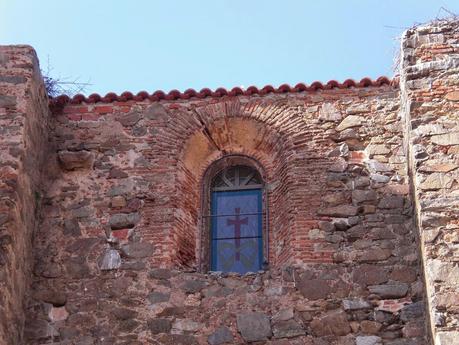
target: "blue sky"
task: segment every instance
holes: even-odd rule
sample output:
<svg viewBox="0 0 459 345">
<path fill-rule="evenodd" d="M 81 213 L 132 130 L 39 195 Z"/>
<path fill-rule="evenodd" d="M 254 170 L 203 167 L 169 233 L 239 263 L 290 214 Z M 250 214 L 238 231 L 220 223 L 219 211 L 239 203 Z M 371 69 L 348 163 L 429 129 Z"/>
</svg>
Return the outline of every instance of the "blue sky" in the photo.
<svg viewBox="0 0 459 345">
<path fill-rule="evenodd" d="M 327 81 L 331 79 L 342 81 L 348 78 L 377 77 L 383 75 L 391 76 L 394 57 L 398 49 L 398 37 L 406 27 L 447 14 L 440 7 L 459 14 L 459 2 L 455 0 L 285 0 L 281 1 L 263 0 L 208 0 L 118 1 L 92 0 L 66 1 L 0 0 L 0 44 L 31 44 L 37 51 L 42 67 L 46 67 L 49 57 L 53 77 L 76 79 L 93 84 L 86 89 L 85 94 L 130 91 L 134 92 L 194 88 L 198 90 L 204 87 L 215 88 L 219 87 L 279 85 L 283 83 L 295 84 L 299 82 Z"/>
</svg>

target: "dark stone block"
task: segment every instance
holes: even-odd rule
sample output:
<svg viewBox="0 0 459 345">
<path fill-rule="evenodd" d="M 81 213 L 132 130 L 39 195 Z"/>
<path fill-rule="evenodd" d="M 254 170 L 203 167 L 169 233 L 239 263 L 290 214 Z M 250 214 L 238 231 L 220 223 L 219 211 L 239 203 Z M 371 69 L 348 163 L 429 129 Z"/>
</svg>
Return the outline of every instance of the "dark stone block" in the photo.
<svg viewBox="0 0 459 345">
<path fill-rule="evenodd" d="M 297 282 L 297 288 L 304 297 L 311 300 L 327 298 L 331 291 L 330 282 L 331 281 L 319 279 L 305 279 L 303 278 Z"/>
<path fill-rule="evenodd" d="M 198 280 L 187 280 L 180 284 L 180 289 L 182 289 L 185 293 L 190 294 L 196 293 L 201 291 L 202 289 L 206 287 L 206 283 L 204 281 Z"/>
<path fill-rule="evenodd" d="M 208 343 L 211 345 L 218 345 L 228 343 L 233 343 L 234 338 L 232 334 L 230 329 L 224 326 L 221 326 L 215 330 L 215 332 L 208 336 Z"/>
<path fill-rule="evenodd" d="M 247 313 L 237 314 L 237 325 L 238 329 L 245 341 L 249 342 L 266 340 L 272 335 L 270 322 L 268 316 L 262 313 L 256 312 L 249 312 Z"/>
<path fill-rule="evenodd" d="M 154 250 L 154 246 L 151 244 L 147 242 L 134 242 L 136 243 L 132 243 L 124 245 L 123 245 L 121 249 L 124 256 L 130 258 L 144 258 L 153 255 Z"/>
<path fill-rule="evenodd" d="M 149 329 L 152 334 L 167 333 L 171 332 L 170 331 L 172 326 L 172 322 L 170 320 L 163 318 L 155 318 L 157 319 L 152 319 L 147 322 L 148 329 Z"/>
</svg>

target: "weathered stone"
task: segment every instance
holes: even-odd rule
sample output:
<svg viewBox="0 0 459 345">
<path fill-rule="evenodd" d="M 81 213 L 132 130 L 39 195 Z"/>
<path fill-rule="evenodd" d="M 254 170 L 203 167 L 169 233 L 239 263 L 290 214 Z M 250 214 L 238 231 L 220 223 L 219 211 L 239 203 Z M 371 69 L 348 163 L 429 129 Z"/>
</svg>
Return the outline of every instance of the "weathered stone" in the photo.
<svg viewBox="0 0 459 345">
<path fill-rule="evenodd" d="M 352 193 L 352 199 L 353 203 L 361 203 L 367 201 L 374 201 L 377 199 L 377 195 L 375 191 L 371 190 L 353 190 Z"/>
<path fill-rule="evenodd" d="M 66 270 L 68 275 L 74 279 L 81 279 L 86 278 L 90 276 L 90 270 L 88 265 L 84 257 L 76 257 L 78 258 L 73 258 L 69 259 L 66 265 Z"/>
<path fill-rule="evenodd" d="M 431 259 L 426 261 L 426 271 L 428 275 L 432 281 L 441 282 L 448 282 L 450 285 L 457 281 L 457 277 L 459 277 L 459 267 L 451 262 L 445 261 L 438 259 Z"/>
<path fill-rule="evenodd" d="M 390 177 L 385 175 L 377 174 L 371 174 L 370 177 L 371 180 L 376 183 L 386 183 L 390 181 Z"/>
<path fill-rule="evenodd" d="M 353 281 L 357 283 L 365 286 L 370 285 L 375 285 L 379 284 L 384 283 L 388 280 L 387 270 L 383 267 L 374 265 L 367 265 L 363 264 L 365 265 L 360 265 L 354 269 L 352 276 Z"/>
<path fill-rule="evenodd" d="M 145 118 L 149 119 L 150 120 L 155 120 L 167 118 L 169 116 L 168 112 L 164 106 L 162 104 L 158 103 L 154 103 L 146 109 L 145 114 Z"/>
<path fill-rule="evenodd" d="M 121 258 L 118 251 L 113 249 L 108 249 L 99 259 L 99 268 L 102 270 L 109 270 L 118 269 L 121 265 Z"/>
<path fill-rule="evenodd" d="M 68 318 L 69 314 L 64 306 L 61 307 L 51 307 L 50 312 L 49 310 L 48 316 L 52 323 L 53 322 L 63 321 L 66 320 Z"/>
<path fill-rule="evenodd" d="M 459 91 L 453 91 L 449 92 L 445 95 L 445 99 L 449 100 L 450 101 L 459 101 Z"/>
<path fill-rule="evenodd" d="M 122 246 L 121 249 L 123 255 L 128 258 L 144 258 L 153 255 L 154 250 L 154 246 L 150 243 L 146 242 L 133 242 L 135 243 L 130 243 Z"/>
<path fill-rule="evenodd" d="M 391 273 L 390 274 L 390 279 L 401 282 L 406 283 L 411 283 L 417 280 L 417 271 L 413 267 L 405 266 L 398 266 L 393 268 Z M 382 282 L 378 282 L 378 283 L 371 284 L 373 285 L 380 284 Z"/>
<path fill-rule="evenodd" d="M 286 321 L 294 318 L 294 312 L 293 308 L 288 308 L 286 309 L 282 309 L 272 316 L 272 320 L 273 322 L 282 321 Z"/>
<path fill-rule="evenodd" d="M 440 173 L 433 173 L 429 175 L 428 175 L 426 179 L 421 183 L 420 182 L 419 187 L 423 190 L 432 190 L 445 189 L 449 189 L 454 181 L 454 179 L 447 175 Z"/>
<path fill-rule="evenodd" d="M 345 299 L 342 301 L 344 310 L 354 310 L 367 309 L 371 308 L 370 304 L 366 301 L 362 299 L 358 298 L 360 299 Z"/>
<path fill-rule="evenodd" d="M 238 329 L 245 341 L 249 342 L 266 340 L 272 335 L 270 322 L 268 317 L 265 314 L 257 312 L 248 312 L 244 313 L 238 314 L 236 316 Z"/>
<path fill-rule="evenodd" d="M 330 281 L 326 280 L 318 279 L 309 279 L 303 278 L 298 281 L 296 285 L 297 288 L 304 297 L 310 300 L 313 300 L 327 298 L 331 291 L 330 285 Z"/>
<path fill-rule="evenodd" d="M 175 334 L 180 334 L 184 332 L 194 332 L 201 328 L 203 326 L 201 323 L 188 319 L 177 319 L 173 322 L 172 326 L 172 330 L 171 332 Z"/>
<path fill-rule="evenodd" d="M 393 170 L 390 166 L 384 163 L 382 163 L 376 160 L 368 160 L 368 166 L 369 170 L 373 173 L 378 173 L 383 172 L 381 173 L 388 172 L 392 172 Z"/>
<path fill-rule="evenodd" d="M 226 278 L 222 278 L 221 280 L 220 278 L 220 283 L 224 286 L 230 289 L 234 289 L 246 286 L 246 284 L 245 282 L 240 280 L 241 279 Z"/>
<path fill-rule="evenodd" d="M 49 339 L 53 337 L 58 335 L 56 329 L 49 324 L 50 323 L 45 320 L 36 319 L 38 320 L 32 320 L 27 323 L 25 329 L 25 336 L 29 339 L 38 339 L 36 340 L 45 339 Z"/>
<path fill-rule="evenodd" d="M 456 292 L 448 292 L 444 293 L 436 293 L 434 301 L 438 310 L 452 310 L 450 311 L 456 310 L 458 305 L 459 305 L 459 294 Z"/>
<path fill-rule="evenodd" d="M 348 164 L 344 158 L 339 157 L 329 166 L 328 171 L 333 172 L 341 173 L 347 170 Z"/>
<path fill-rule="evenodd" d="M 273 324 L 273 334 L 275 338 L 289 338 L 298 336 L 303 335 L 305 335 L 305 331 L 301 325 L 297 322 L 295 320 L 291 319 L 292 320 L 283 321 L 279 321 Z"/>
<path fill-rule="evenodd" d="M 350 205 L 343 205 L 339 206 L 333 207 L 319 209 L 318 212 L 319 216 L 320 215 L 335 217 L 345 217 L 354 216 L 358 214 L 358 207 Z"/>
<path fill-rule="evenodd" d="M 52 304 L 55 307 L 61 307 L 65 305 L 67 301 L 67 297 L 65 292 L 47 289 L 48 290 L 39 290 L 34 292 L 34 298 L 40 301 L 41 301 Z"/>
<path fill-rule="evenodd" d="M 443 146 L 455 145 L 459 145 L 459 132 L 452 132 L 448 133 L 439 135 L 435 135 L 431 137 L 431 143 Z"/>
<path fill-rule="evenodd" d="M 423 320 L 416 320 L 414 321 L 410 321 L 407 323 L 405 325 L 402 329 L 402 333 L 405 338 L 411 338 L 422 337 L 424 334 L 425 325 L 425 321 Z"/>
<path fill-rule="evenodd" d="M 0 96 L 0 108 L 7 108 L 15 106 L 17 101 L 15 96 L 1 95 Z"/>
<path fill-rule="evenodd" d="M 115 208 L 123 207 L 126 206 L 126 199 L 122 196 L 116 196 L 112 198 L 111 202 L 111 206 Z"/>
<path fill-rule="evenodd" d="M 382 340 L 380 337 L 376 336 L 357 336 L 356 339 L 356 345 L 380 345 L 382 344 Z"/>
<path fill-rule="evenodd" d="M 336 128 L 337 131 L 342 131 L 349 128 L 361 126 L 364 121 L 364 119 L 362 116 L 350 115 L 345 118 L 341 122 Z"/>
<path fill-rule="evenodd" d="M 365 104 L 351 104 L 346 110 L 346 114 L 350 115 L 357 114 L 361 114 L 370 112 L 370 111 L 369 107 Z"/>
<path fill-rule="evenodd" d="M 81 234 L 81 232 L 78 220 L 74 218 L 75 219 L 66 219 L 64 222 L 64 235 L 80 236 Z"/>
<path fill-rule="evenodd" d="M 126 320 L 134 318 L 138 315 L 138 312 L 132 309 L 124 308 L 113 308 L 112 311 L 113 314 L 117 319 L 122 320 Z"/>
<path fill-rule="evenodd" d="M 342 116 L 339 110 L 331 103 L 324 103 L 320 109 L 319 112 L 319 120 L 326 121 L 336 122 L 341 120 Z"/>
<path fill-rule="evenodd" d="M 136 212 L 134 213 L 122 213 L 114 214 L 110 217 L 109 221 L 110 227 L 114 230 L 126 228 L 133 228 L 140 220 L 140 214 Z"/>
<path fill-rule="evenodd" d="M 124 126 L 128 127 L 130 126 L 134 126 L 141 118 L 141 114 L 138 114 L 140 113 L 134 111 L 127 114 L 124 114 L 118 117 L 118 121 Z"/>
<path fill-rule="evenodd" d="M 234 338 L 230 329 L 224 326 L 221 326 L 216 329 L 213 333 L 209 335 L 208 339 L 208 343 L 211 345 L 229 344 L 233 343 L 234 339 Z"/>
<path fill-rule="evenodd" d="M 387 260 L 392 254 L 392 251 L 389 249 L 373 248 L 362 252 L 357 255 L 357 261 L 362 262 L 374 262 Z"/>
<path fill-rule="evenodd" d="M 367 146 L 366 151 L 369 157 L 371 158 L 375 155 L 386 155 L 390 153 L 391 153 L 391 151 L 386 145 L 382 144 L 371 144 Z"/>
<path fill-rule="evenodd" d="M 326 315 L 316 318 L 311 321 L 310 326 L 312 331 L 315 336 L 320 337 L 331 335 L 343 336 L 349 334 L 351 331 L 350 325 L 348 321 L 346 313 L 342 311 L 334 311 L 326 314 Z"/>
<path fill-rule="evenodd" d="M 186 280 L 180 285 L 180 289 L 182 289 L 185 293 L 189 294 L 193 294 L 199 292 L 206 287 L 206 283 L 204 281 L 198 280 Z"/>
<path fill-rule="evenodd" d="M 118 168 L 113 168 L 110 170 L 109 177 L 109 178 L 113 179 L 124 178 L 128 177 L 128 174 L 124 171 Z"/>
<path fill-rule="evenodd" d="M 25 83 L 27 80 L 27 78 L 23 76 L 19 76 L 11 75 L 13 76 L 8 76 L 4 75 L 6 76 L 0 76 L 0 83 L 7 83 L 16 85 Z M 2 97 L 1 95 L 0 97 Z M 3 97 L 5 97 L 4 95 Z"/>
<path fill-rule="evenodd" d="M 199 344 L 195 337 L 190 335 L 174 334 L 165 334 L 159 338 L 159 344 L 164 345 L 199 345 Z"/>
<path fill-rule="evenodd" d="M 172 273 L 171 270 L 163 268 L 156 268 L 158 269 L 153 269 L 148 273 L 149 278 L 153 279 L 166 280 L 171 278 L 172 277 Z"/>
<path fill-rule="evenodd" d="M 391 195 L 393 196 L 387 196 L 382 198 L 379 203 L 378 206 L 379 208 L 388 209 L 402 208 L 404 203 L 404 198 L 401 196 L 395 195 Z"/>
<path fill-rule="evenodd" d="M 169 301 L 170 297 L 170 293 L 166 293 L 154 291 L 149 294 L 148 293 L 147 299 L 149 302 L 153 304 L 158 303 L 165 302 Z"/>
<path fill-rule="evenodd" d="M 423 172 L 430 173 L 434 172 L 445 173 L 449 172 L 458 168 L 459 166 L 458 164 L 449 162 L 430 161 L 426 161 L 428 162 L 424 164 L 419 167 L 418 171 Z"/>
<path fill-rule="evenodd" d="M 382 324 L 378 322 L 374 321 L 367 320 L 363 320 L 360 324 L 360 328 L 363 333 L 370 334 L 377 334 L 380 330 L 382 328 Z"/>
<path fill-rule="evenodd" d="M 406 296 L 407 292 L 408 292 L 409 286 L 408 284 L 386 284 L 382 285 L 376 285 L 368 286 L 368 288 L 370 292 L 379 296 L 384 299 L 396 298 L 400 298 Z"/>
<path fill-rule="evenodd" d="M 459 331 L 454 330 L 452 331 L 445 331 L 441 332 L 441 331 L 436 334 L 436 340 L 435 345 L 451 345 L 456 344 L 458 339 L 459 339 Z"/>
<path fill-rule="evenodd" d="M 58 154 L 59 161 L 63 169 L 68 170 L 83 169 L 87 169 L 92 167 L 94 159 L 94 153 L 87 151 L 59 151 Z"/>
</svg>

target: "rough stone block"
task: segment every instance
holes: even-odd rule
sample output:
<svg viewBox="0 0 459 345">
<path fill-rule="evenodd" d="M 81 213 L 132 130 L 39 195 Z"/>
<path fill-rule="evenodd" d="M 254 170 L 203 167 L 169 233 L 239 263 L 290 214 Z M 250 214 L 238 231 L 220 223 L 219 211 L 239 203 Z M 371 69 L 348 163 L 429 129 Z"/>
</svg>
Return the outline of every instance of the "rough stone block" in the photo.
<svg viewBox="0 0 459 345">
<path fill-rule="evenodd" d="M 249 312 L 236 315 L 238 329 L 245 341 L 250 342 L 267 340 L 272 334 L 270 322 L 268 316 L 262 313 L 256 312 Z"/>
<path fill-rule="evenodd" d="M 154 250 L 154 246 L 150 243 L 146 242 L 133 242 L 135 243 L 130 243 L 122 246 L 121 249 L 123 255 L 128 258 L 144 258 L 153 255 Z"/>
<path fill-rule="evenodd" d="M 288 338 L 295 337 L 306 334 L 305 331 L 301 325 L 296 321 L 292 319 L 291 320 L 275 322 L 273 326 L 273 334 L 275 338 Z"/>
<path fill-rule="evenodd" d="M 230 329 L 224 326 L 221 326 L 216 329 L 213 333 L 209 335 L 208 339 L 208 343 L 211 345 L 232 344 L 234 339 L 234 338 Z"/>
<path fill-rule="evenodd" d="M 63 169 L 68 170 L 85 169 L 91 169 L 94 161 L 94 153 L 87 151 L 59 151 L 58 154 L 59 161 Z"/>
<path fill-rule="evenodd" d="M 383 285 L 377 285 L 369 286 L 368 288 L 370 292 L 379 296 L 384 299 L 399 298 L 406 296 L 407 292 L 408 292 L 409 286 L 408 284 L 385 284 Z"/>
</svg>

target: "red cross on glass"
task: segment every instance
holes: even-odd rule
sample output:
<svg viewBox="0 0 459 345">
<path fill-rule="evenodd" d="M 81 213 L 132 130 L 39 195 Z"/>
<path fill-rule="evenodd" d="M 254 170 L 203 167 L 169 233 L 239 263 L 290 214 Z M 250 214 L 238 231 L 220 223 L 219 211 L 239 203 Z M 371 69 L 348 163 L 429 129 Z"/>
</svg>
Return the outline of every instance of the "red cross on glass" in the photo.
<svg viewBox="0 0 459 345">
<path fill-rule="evenodd" d="M 248 223 L 248 219 L 247 217 L 242 219 L 240 217 L 240 208 L 235 208 L 235 219 L 228 219 L 227 221 L 227 225 L 230 226 L 234 226 L 235 248 L 236 249 L 235 254 L 235 261 L 240 261 L 240 254 L 241 238 L 240 240 L 241 234 L 241 225 L 247 225 Z"/>
</svg>

